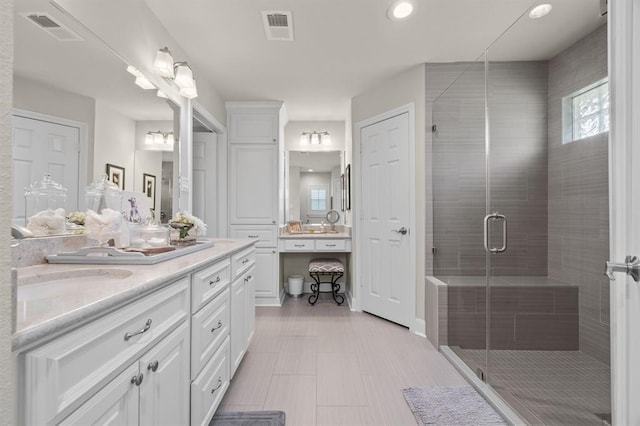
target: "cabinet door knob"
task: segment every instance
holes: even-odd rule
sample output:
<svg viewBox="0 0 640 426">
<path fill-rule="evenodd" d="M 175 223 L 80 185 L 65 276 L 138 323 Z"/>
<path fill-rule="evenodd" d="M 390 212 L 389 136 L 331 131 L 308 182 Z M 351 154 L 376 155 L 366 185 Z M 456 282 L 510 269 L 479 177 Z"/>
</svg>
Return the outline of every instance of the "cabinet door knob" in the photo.
<svg viewBox="0 0 640 426">
<path fill-rule="evenodd" d="M 132 337 L 133 337 L 137 335 L 142 334 L 149 330 L 151 328 L 152 320 L 148 319 L 144 327 L 140 330 L 133 332 L 127 332 L 124 337 L 124 340 L 127 341 Z"/>
<path fill-rule="evenodd" d="M 148 370 L 152 370 L 150 371 L 155 372 L 157 369 L 159 365 L 159 362 L 156 360 L 154 361 L 148 365 Z"/>
<path fill-rule="evenodd" d="M 140 386 L 143 380 L 143 376 L 144 377 L 142 373 L 138 374 L 140 375 L 136 375 L 131 378 L 131 383 L 137 385 L 135 386 Z"/>
<path fill-rule="evenodd" d="M 212 394 L 222 386 L 222 380 L 219 376 L 217 386 L 215 387 L 211 390 L 211 394 Z"/>
<path fill-rule="evenodd" d="M 222 324 L 221 320 L 219 320 L 217 325 L 211 329 L 211 332 L 213 332 L 218 329 L 222 327 L 223 324 Z"/>
</svg>

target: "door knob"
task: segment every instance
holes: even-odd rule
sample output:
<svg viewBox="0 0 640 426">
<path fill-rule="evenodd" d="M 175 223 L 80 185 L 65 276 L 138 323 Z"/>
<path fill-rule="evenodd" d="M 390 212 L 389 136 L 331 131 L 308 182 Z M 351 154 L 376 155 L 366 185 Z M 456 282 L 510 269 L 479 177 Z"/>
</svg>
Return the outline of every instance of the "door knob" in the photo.
<svg viewBox="0 0 640 426">
<path fill-rule="evenodd" d="M 633 278 L 635 282 L 640 282 L 640 260 L 635 256 L 626 256 L 625 263 L 616 263 L 608 261 L 606 262 L 606 266 L 605 273 L 609 278 L 611 280 L 615 280 L 614 272 L 624 272 Z"/>
<path fill-rule="evenodd" d="M 408 229 L 403 226 L 403 227 L 399 228 L 401 229 L 396 230 L 392 230 L 392 231 L 402 235 L 406 235 L 408 233 Z"/>
</svg>

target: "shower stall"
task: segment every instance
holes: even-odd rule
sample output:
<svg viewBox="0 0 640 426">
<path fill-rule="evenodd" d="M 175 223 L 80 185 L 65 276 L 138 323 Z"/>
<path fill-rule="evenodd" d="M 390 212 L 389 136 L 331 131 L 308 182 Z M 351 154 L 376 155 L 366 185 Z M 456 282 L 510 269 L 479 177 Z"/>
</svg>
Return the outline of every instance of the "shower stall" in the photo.
<svg viewBox="0 0 640 426">
<path fill-rule="evenodd" d="M 609 282 L 602 269 L 608 255 L 608 141 L 607 42 L 606 19 L 552 48 L 536 45 L 536 23 L 524 15 L 473 63 L 426 64 L 427 88 L 447 88 L 432 101 L 433 225 L 433 274 L 440 283 L 440 346 L 446 356 L 485 383 L 524 420 L 532 424 L 603 424 L 610 412 L 609 311 Z M 523 40 L 532 40 L 531 46 L 521 44 Z"/>
</svg>

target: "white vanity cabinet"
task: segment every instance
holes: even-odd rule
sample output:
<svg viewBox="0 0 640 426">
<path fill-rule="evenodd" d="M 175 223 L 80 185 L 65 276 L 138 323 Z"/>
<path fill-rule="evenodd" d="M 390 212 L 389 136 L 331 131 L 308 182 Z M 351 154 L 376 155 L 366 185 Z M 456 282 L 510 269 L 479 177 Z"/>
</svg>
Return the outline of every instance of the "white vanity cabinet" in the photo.
<svg viewBox="0 0 640 426">
<path fill-rule="evenodd" d="M 139 415 L 140 420 L 150 419 L 170 408 L 172 418 L 179 422 L 188 422 L 188 394 L 189 356 L 188 319 L 189 305 L 189 280 L 184 278 L 148 296 L 89 323 L 27 353 L 24 358 L 24 423 L 30 425 L 58 423 L 70 415 L 68 422 L 78 424 L 92 416 L 96 421 L 121 416 Z M 157 392 L 161 385 L 164 392 Z M 118 372 L 123 368 L 126 374 Z"/>
<path fill-rule="evenodd" d="M 279 268 L 277 235 L 279 225 L 284 219 L 284 210 L 283 192 L 280 187 L 284 174 L 284 147 L 282 142 L 286 117 L 282 102 L 227 102 L 228 145 L 228 174 L 229 188 L 228 203 L 229 233 L 232 238 L 252 238 L 256 240 L 257 253 L 254 278 L 256 305 L 280 306 L 283 292 L 279 283 Z"/>
<path fill-rule="evenodd" d="M 221 248 L 212 259 L 201 254 L 196 268 L 188 266 L 189 262 L 176 260 L 177 269 L 163 283 L 162 271 L 154 271 L 154 282 L 136 282 L 136 286 L 153 285 L 142 293 L 132 289 L 131 303 L 126 293 L 113 292 L 113 297 L 121 298 L 103 312 L 97 311 L 85 318 L 85 323 L 75 328 L 71 325 L 56 331 L 59 335 L 51 339 L 31 341 L 29 347 L 19 351 L 20 375 L 20 424 L 31 425 L 57 424 L 180 425 L 208 425 L 229 386 L 232 375 L 246 352 L 255 326 L 255 305 L 253 280 L 256 256 L 255 245 L 242 241 L 223 240 L 220 246 L 229 245 L 235 248 Z M 148 276 L 154 268 L 141 267 L 140 276 Z"/>
</svg>

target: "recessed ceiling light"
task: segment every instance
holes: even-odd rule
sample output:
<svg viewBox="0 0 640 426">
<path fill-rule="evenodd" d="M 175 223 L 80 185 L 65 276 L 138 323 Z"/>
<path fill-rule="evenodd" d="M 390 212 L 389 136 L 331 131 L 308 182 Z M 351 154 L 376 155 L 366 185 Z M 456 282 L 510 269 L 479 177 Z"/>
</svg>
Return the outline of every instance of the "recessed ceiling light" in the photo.
<svg viewBox="0 0 640 426">
<path fill-rule="evenodd" d="M 532 19 L 537 19 L 542 17 L 546 15 L 551 11 L 552 7 L 550 4 L 542 4 L 535 7 L 530 11 L 529 16 Z"/>
<path fill-rule="evenodd" d="M 387 12 L 388 16 L 391 20 L 403 20 L 411 16 L 415 9 L 413 2 L 408 0 L 401 0 L 397 1 L 390 6 Z"/>
</svg>

